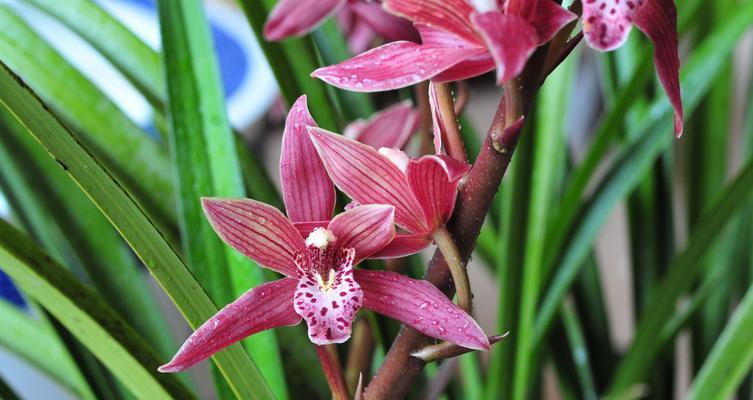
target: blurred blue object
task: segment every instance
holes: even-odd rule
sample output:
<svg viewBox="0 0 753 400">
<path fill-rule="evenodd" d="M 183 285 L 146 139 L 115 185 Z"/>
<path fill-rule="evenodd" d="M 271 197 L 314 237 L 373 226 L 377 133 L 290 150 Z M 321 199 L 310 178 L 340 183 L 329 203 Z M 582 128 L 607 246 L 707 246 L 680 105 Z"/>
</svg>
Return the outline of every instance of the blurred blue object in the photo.
<svg viewBox="0 0 753 400">
<path fill-rule="evenodd" d="M 19 292 L 14 285 L 10 278 L 0 269 L 0 298 L 4 299 L 11 303 L 20 307 L 25 307 L 25 302 L 23 298 Z"/>
</svg>

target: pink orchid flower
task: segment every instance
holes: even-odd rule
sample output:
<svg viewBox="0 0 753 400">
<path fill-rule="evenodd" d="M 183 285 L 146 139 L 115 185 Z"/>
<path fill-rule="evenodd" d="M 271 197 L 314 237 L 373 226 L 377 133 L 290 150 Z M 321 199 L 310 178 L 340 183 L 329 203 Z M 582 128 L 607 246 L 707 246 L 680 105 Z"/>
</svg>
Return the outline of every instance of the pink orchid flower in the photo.
<svg viewBox="0 0 753 400">
<path fill-rule="evenodd" d="M 337 13 L 338 21 L 348 36 L 350 49 L 356 52 L 364 51 L 373 41 L 375 34 L 389 41 L 398 40 L 418 40 L 418 34 L 408 21 L 385 12 L 381 8 L 378 2 L 359 0 L 280 0 L 272 10 L 264 27 L 264 35 L 267 40 L 278 41 L 290 37 L 302 36 L 314 30 L 325 20 L 332 15 Z"/>
<path fill-rule="evenodd" d="M 343 135 L 347 137 L 368 145 L 377 149 L 383 147 L 400 149 L 404 148 L 411 136 L 418 128 L 420 121 L 420 117 L 419 112 L 412 107 L 412 103 L 407 100 L 391 106 L 381 111 L 374 114 L 367 120 L 358 120 L 351 123 L 345 128 Z"/>
<path fill-rule="evenodd" d="M 658 76 L 675 111 L 675 133 L 679 138 L 683 129 L 683 113 L 679 79 L 679 71 L 680 65 L 678 53 L 677 24 L 677 12 L 674 0 L 583 0 L 583 28 L 586 40 L 590 46 L 603 51 L 611 51 L 621 46 L 626 40 L 634 24 L 650 38 L 654 46 L 654 60 Z"/>
<path fill-rule="evenodd" d="M 578 17 L 550 0 L 519 0 L 503 5 L 495 0 L 473 1 L 473 5 L 465 0 L 384 0 L 383 5 L 387 11 L 412 21 L 421 35 L 422 44 L 406 41 L 395 41 L 371 50 L 336 65 L 318 69 L 311 75 L 343 89 L 367 92 L 391 90 L 408 86 L 429 79 L 439 83 L 466 79 L 481 75 L 496 68 L 499 84 L 519 75 L 529 57 L 537 47 L 549 41 L 565 25 Z"/>
<path fill-rule="evenodd" d="M 306 107 L 306 97 L 301 97 L 292 107 L 286 122 L 280 166 L 283 195 L 288 217 L 272 206 L 249 199 L 228 199 L 206 198 L 201 202 L 213 228 L 226 243 L 265 267 L 282 274 L 284 278 L 252 288 L 231 304 L 227 305 L 192 334 L 169 363 L 159 368 L 160 372 L 179 372 L 194 365 L 226 347 L 255 333 L 276 327 L 294 325 L 306 319 L 309 339 L 317 345 L 345 342 L 350 336 L 352 323 L 358 310 L 363 307 L 397 320 L 427 335 L 472 349 L 489 350 L 489 341 L 475 321 L 428 281 L 412 279 L 394 272 L 354 270 L 355 264 L 386 247 L 395 237 L 394 217 L 395 207 L 387 205 L 371 205 L 357 206 L 330 219 L 335 205 L 334 187 L 328 176 L 306 131 L 307 127 L 316 126 Z"/>
</svg>

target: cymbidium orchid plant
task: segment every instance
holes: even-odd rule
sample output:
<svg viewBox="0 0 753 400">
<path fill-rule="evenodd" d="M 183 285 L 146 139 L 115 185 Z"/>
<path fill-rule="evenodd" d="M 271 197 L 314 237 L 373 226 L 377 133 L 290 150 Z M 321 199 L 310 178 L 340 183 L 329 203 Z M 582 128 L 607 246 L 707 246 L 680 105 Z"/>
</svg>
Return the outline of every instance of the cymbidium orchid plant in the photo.
<svg viewBox="0 0 753 400">
<path fill-rule="evenodd" d="M 241 0 L 236 11 L 245 13 L 259 46 L 229 45 L 242 30 L 221 1 L 156 0 L 160 46 L 149 46 L 96 1 L 31 0 L 0 6 L 0 298 L 9 282 L 20 289 L 22 308 L 0 301 L 0 348 L 35 366 L 76 398 L 192 399 L 213 391 L 209 398 L 459 399 L 614 398 L 636 397 L 747 398 L 752 390 L 753 274 L 748 241 L 753 235 L 753 212 L 746 209 L 753 192 L 753 130 L 751 92 L 750 47 L 736 45 L 753 24 L 753 0 L 686 1 L 679 10 L 674 0 Z M 91 83 L 73 43 L 60 55 L 59 29 L 82 39 L 123 78 Z M 142 121 L 111 98 L 127 81 L 154 119 Z M 40 397 L 16 383 L 17 367 L 0 364 L 0 398 Z M 233 127 L 227 117 L 227 99 L 235 115 L 249 104 L 270 104 L 277 97 L 276 106 L 241 119 L 257 123 Z M 265 61 L 271 67 L 280 94 L 250 91 L 268 75 L 256 73 Z M 604 230 L 610 212 L 623 205 L 626 211 Z M 682 332 L 692 338 L 692 346 L 676 346 Z M 672 134 L 687 133 L 678 152 Z M 203 377 L 194 384 L 177 373 Z"/>
<path fill-rule="evenodd" d="M 331 218 L 335 205 L 335 190 L 306 131 L 319 129 L 307 109 L 306 96 L 301 96 L 292 107 L 286 121 L 280 160 L 280 176 L 287 217 L 272 206 L 249 199 L 206 198 L 202 200 L 203 208 L 212 226 L 223 241 L 263 266 L 284 275 L 281 279 L 251 289 L 206 322 L 192 334 L 171 361 L 159 369 L 163 372 L 178 372 L 190 367 L 228 346 L 257 332 L 306 320 L 309 339 L 316 345 L 342 343 L 350 338 L 352 324 L 358 310 L 363 307 L 393 318 L 425 334 L 469 349 L 489 350 L 489 341 L 475 321 L 433 285 L 392 272 L 354 269 L 358 263 L 394 245 L 396 217 L 402 227 L 406 217 L 404 209 L 385 204 L 373 204 L 364 197 L 356 197 L 364 202 Z M 421 204 L 430 211 L 440 198 L 440 214 L 432 217 L 444 220 L 450 216 L 457 186 L 424 187 Z M 351 176 L 349 187 L 358 192 L 384 189 L 358 176 Z M 426 219 L 412 217 L 416 229 L 428 230 Z M 399 255 L 412 254 L 426 246 L 412 247 L 406 251 L 399 243 Z M 401 104 L 390 112 L 404 112 L 407 105 Z"/>
</svg>

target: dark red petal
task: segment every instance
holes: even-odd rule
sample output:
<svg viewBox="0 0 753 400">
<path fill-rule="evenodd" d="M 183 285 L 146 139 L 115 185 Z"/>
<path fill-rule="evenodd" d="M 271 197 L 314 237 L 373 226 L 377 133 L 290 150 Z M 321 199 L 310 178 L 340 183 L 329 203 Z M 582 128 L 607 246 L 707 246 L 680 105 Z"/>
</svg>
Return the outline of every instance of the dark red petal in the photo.
<svg viewBox="0 0 753 400">
<path fill-rule="evenodd" d="M 468 79 L 482 75 L 495 69 L 496 65 L 494 60 L 488 51 L 485 48 L 484 51 L 472 57 L 467 58 L 441 73 L 432 78 L 432 81 L 439 83 L 443 83 Z"/>
<path fill-rule="evenodd" d="M 298 98 L 291 108 L 287 118 L 282 141 L 282 148 L 279 166 L 283 197 L 288 217 L 293 223 L 326 220 L 331 218 L 335 203 L 335 195 L 334 186 L 329 178 L 325 169 L 308 134 L 307 127 L 316 125 L 307 108 L 305 95 Z"/>
<path fill-rule="evenodd" d="M 392 90 L 410 86 L 428 79 L 461 61 L 466 57 L 465 49 L 422 45 L 407 41 L 399 41 L 389 43 L 361 54 L 336 65 L 320 68 L 314 71 L 311 75 L 339 88 L 360 92 L 372 92 Z"/>
<path fill-rule="evenodd" d="M 160 367 L 158 371 L 167 373 L 178 372 L 191 367 L 230 345 L 258 332 L 277 327 L 294 325 L 300 322 L 301 318 L 295 311 L 293 305 L 293 296 L 298 280 L 291 278 L 285 278 L 261 285 L 246 292 L 235 301 L 225 307 L 203 324 L 190 336 L 170 362 Z"/>
<path fill-rule="evenodd" d="M 417 130 L 420 119 L 419 113 L 412 108 L 412 103 L 408 100 L 396 104 L 380 112 L 376 113 L 366 121 L 361 120 L 353 122 L 346 127 L 344 134 L 347 137 L 368 145 L 376 149 L 383 147 L 400 149 L 404 147 L 411 135 Z"/>
<path fill-rule="evenodd" d="M 305 252 L 304 241 L 298 231 L 292 224 L 280 211 L 269 205 L 250 199 L 203 198 L 202 203 L 205 214 L 216 233 L 229 245 L 257 262 L 261 265 L 288 276 L 294 277 L 298 275 L 297 268 L 293 261 L 295 251 Z"/>
<path fill-rule="evenodd" d="M 475 28 L 483 38 L 496 63 L 497 73 L 497 83 L 501 84 L 519 75 L 522 71 L 528 59 L 538 45 L 538 35 L 532 25 L 523 18 L 494 11 L 480 14 L 475 12 L 471 18 Z"/>
<path fill-rule="evenodd" d="M 336 216 L 330 223 L 327 229 L 331 231 L 337 239 L 335 245 L 339 248 L 351 248 L 355 250 L 355 264 L 380 250 L 393 240 L 395 236 L 394 217 L 395 208 L 392 206 L 371 204 L 355 207 Z"/>
<path fill-rule="evenodd" d="M 536 29 L 538 36 L 538 44 L 541 45 L 550 41 L 563 27 L 577 18 L 577 15 L 565 9 L 560 5 L 550 0 L 539 0 L 537 4 L 536 10 L 530 18 L 531 25 Z"/>
<path fill-rule="evenodd" d="M 284 39 L 291 36 L 299 36 L 307 33 L 313 30 L 325 19 L 336 12 L 348 0 L 279 0 L 272 10 L 264 27 L 264 37 L 270 41 L 275 41 Z"/>
<path fill-rule="evenodd" d="M 464 0 L 384 0 L 383 5 L 386 10 L 396 15 L 401 16 L 415 23 L 421 24 L 451 33 L 465 40 L 472 42 L 479 42 L 478 38 L 471 26 L 469 16 L 473 12 L 473 8 Z"/>
<path fill-rule="evenodd" d="M 421 207 L 412 193 L 403 172 L 385 157 L 371 147 L 332 133 L 319 128 L 311 128 L 310 133 L 313 141 L 331 177 L 337 186 L 350 197 L 361 204 L 386 204 L 395 206 L 395 221 L 397 225 L 411 232 L 417 233 L 426 231 L 427 227 Z"/>
<path fill-rule="evenodd" d="M 393 241 L 381 250 L 371 256 L 371 258 L 398 258 L 414 254 L 420 252 L 432 243 L 432 238 L 426 233 L 421 233 L 417 234 L 398 234 Z"/>
<path fill-rule="evenodd" d="M 677 11 L 673 0 L 646 0 L 635 16 L 635 25 L 652 40 L 654 47 L 654 58 L 657 74 L 675 111 L 675 133 L 678 137 L 682 134 L 684 116 L 679 79 L 679 72 L 680 64 L 678 54 L 677 23 Z"/>
<path fill-rule="evenodd" d="M 326 220 L 324 221 L 298 222 L 293 224 L 294 226 L 299 232 L 302 238 L 306 238 L 316 228 L 326 228 L 330 221 Z"/>
<path fill-rule="evenodd" d="M 384 271 L 355 270 L 355 277 L 364 293 L 363 307 L 397 320 L 428 336 L 449 341 L 467 348 L 481 350 L 488 350 L 490 346 L 487 337 L 473 318 L 452 302 L 440 291 L 428 281 L 412 279 L 397 273 Z"/>
<path fill-rule="evenodd" d="M 513 16 L 517 16 L 526 19 L 530 19 L 538 5 L 542 1 L 548 1 L 546 0 L 507 0 L 506 4 L 505 13 Z"/>
<path fill-rule="evenodd" d="M 422 207 L 431 230 L 443 225 L 448 221 L 452 214 L 457 196 L 457 189 L 460 179 L 471 167 L 467 164 L 463 163 L 446 156 L 424 156 L 417 160 L 411 160 L 407 168 L 406 175 L 412 190 Z"/>
</svg>

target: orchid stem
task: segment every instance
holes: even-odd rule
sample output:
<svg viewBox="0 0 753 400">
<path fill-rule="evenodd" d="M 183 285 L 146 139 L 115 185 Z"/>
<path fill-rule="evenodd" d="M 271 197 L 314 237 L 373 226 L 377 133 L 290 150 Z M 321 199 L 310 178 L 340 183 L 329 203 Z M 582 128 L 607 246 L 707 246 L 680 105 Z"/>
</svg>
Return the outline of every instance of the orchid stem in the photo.
<svg viewBox="0 0 753 400">
<path fill-rule="evenodd" d="M 316 345 L 315 348 L 331 391 L 334 400 L 345 400 L 349 399 L 349 394 L 345 379 L 343 375 L 341 365 L 337 353 L 337 349 L 335 345 Z"/>
<path fill-rule="evenodd" d="M 429 97 L 429 86 L 428 82 L 423 82 L 416 85 L 414 91 L 417 104 L 420 115 L 420 154 L 433 154 L 434 150 L 431 133 L 432 127 L 432 114 Z"/>
<path fill-rule="evenodd" d="M 444 227 L 439 227 L 433 233 L 433 238 L 448 265 L 457 293 L 458 301 L 458 305 L 465 311 L 470 314 L 472 307 L 472 294 L 466 268 L 465 268 L 454 240 L 448 230 Z"/>
<path fill-rule="evenodd" d="M 455 107 L 449 84 L 445 83 L 434 83 L 436 91 L 437 101 L 440 111 L 442 122 L 446 129 L 446 137 L 442 137 L 447 154 L 458 161 L 467 162 L 467 157 L 465 147 L 460 134 Z"/>
</svg>

